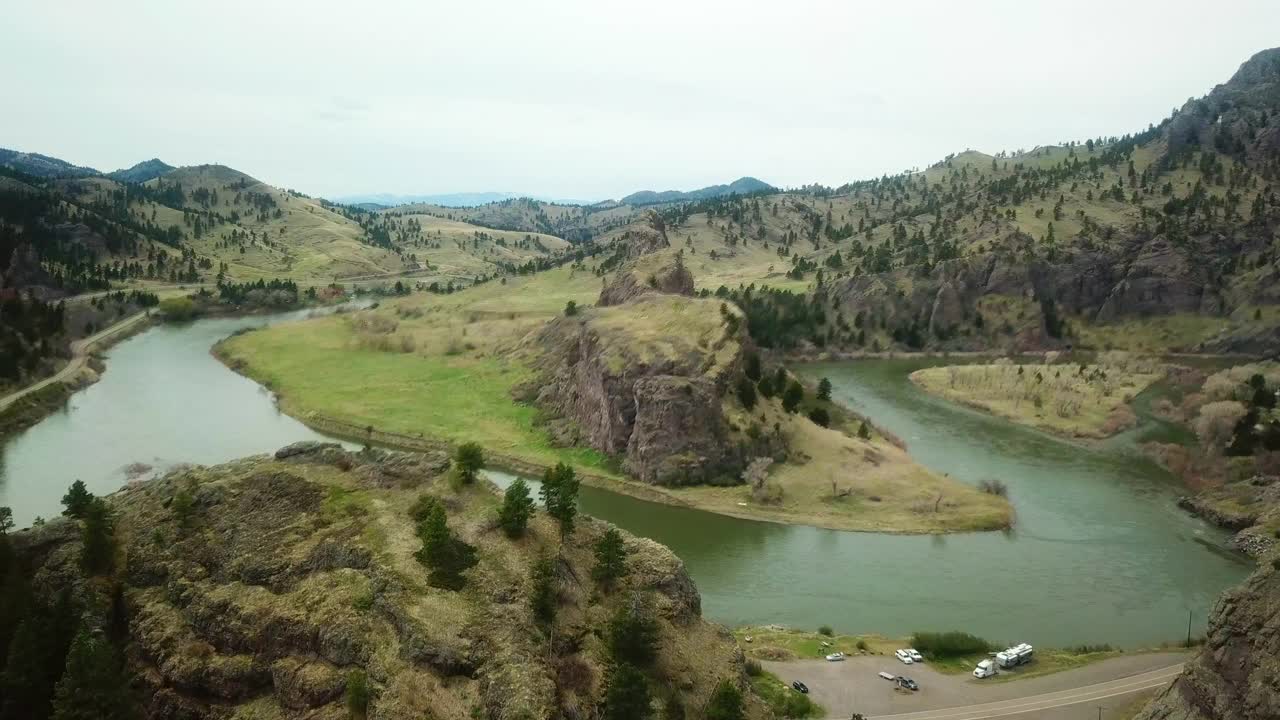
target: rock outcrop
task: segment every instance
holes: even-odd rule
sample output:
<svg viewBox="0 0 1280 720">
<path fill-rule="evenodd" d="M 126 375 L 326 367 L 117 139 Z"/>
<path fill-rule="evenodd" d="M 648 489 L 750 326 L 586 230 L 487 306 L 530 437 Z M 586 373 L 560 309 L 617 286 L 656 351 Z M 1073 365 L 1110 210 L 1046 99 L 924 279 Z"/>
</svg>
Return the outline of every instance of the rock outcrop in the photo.
<svg viewBox="0 0 1280 720">
<path fill-rule="evenodd" d="M 693 296 L 695 288 L 693 276 L 684 265 L 682 252 L 661 252 L 639 257 L 625 263 L 603 289 L 597 302 L 599 306 L 619 305 L 647 294 L 661 294 Z"/>
<path fill-rule="evenodd" d="M 1241 586 L 1227 592 L 1218 602 L 1210 616 L 1205 646 L 1168 688 L 1164 690 L 1137 716 L 1137 720 L 1273 720 L 1280 711 L 1280 570 L 1269 561 Z"/>
<path fill-rule="evenodd" d="M 119 583 L 127 625 L 127 661 L 147 718 L 192 720 L 269 717 L 287 720 L 345 718 L 348 676 L 363 672 L 370 688 L 369 718 L 526 718 L 591 716 L 602 699 L 608 652 L 602 643 L 608 621 L 624 603 L 644 605 L 658 622 L 658 656 L 649 673 L 659 697 L 676 696 L 688 709 L 701 708 L 717 683 L 728 677 L 746 691 L 749 718 L 763 718 L 765 708 L 749 691 L 741 654 L 726 633 L 702 621 L 699 596 L 681 561 L 659 544 L 625 535 L 628 575 L 609 593 L 590 582 L 591 548 L 608 525 L 583 517 L 572 542 L 561 544 L 556 527 L 539 514 L 522 539 L 512 541 L 497 529 L 494 519 L 501 498 L 487 482 L 453 491 L 438 473 L 446 464 L 437 456 L 377 451 L 348 452 L 333 444 L 301 443 L 275 453 L 208 468 L 192 467 L 128 487 L 110 497 L 126 563 L 111 582 L 85 580 L 80 569 L 80 530 L 75 520 L 63 519 L 10 535 L 12 547 L 37 597 L 51 598 L 68 588 L 88 615 L 113 606 L 104 589 Z M 433 495 L 446 507 L 452 533 L 476 549 L 479 563 L 466 571 L 466 589 L 456 592 L 432 587 L 414 553 L 421 546 L 407 510 L 420 495 Z M 527 588 L 534 558 L 557 548 L 556 621 L 545 628 L 532 617 Z M 191 511 L 179 519 L 175 498 L 182 492 Z"/>
<path fill-rule="evenodd" d="M 627 473 L 649 483 L 680 484 L 716 481 L 733 482 L 752 456 L 773 454 L 769 448 L 756 448 L 742 438 L 734 439 L 722 409 L 722 397 L 741 366 L 748 340 L 738 309 L 714 300 L 647 294 L 620 306 L 594 309 L 554 320 L 531 342 L 538 356 L 538 379 L 517 390 L 518 396 L 550 412 L 552 437 L 564 445 L 585 445 L 621 459 Z"/>
</svg>

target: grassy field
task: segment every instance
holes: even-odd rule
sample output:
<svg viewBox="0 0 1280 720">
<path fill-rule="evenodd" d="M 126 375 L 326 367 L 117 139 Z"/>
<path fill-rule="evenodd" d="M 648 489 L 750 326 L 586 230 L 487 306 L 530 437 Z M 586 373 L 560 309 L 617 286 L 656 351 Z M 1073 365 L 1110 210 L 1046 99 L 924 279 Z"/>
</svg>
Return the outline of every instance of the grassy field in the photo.
<svg viewBox="0 0 1280 720">
<path fill-rule="evenodd" d="M 948 366 L 923 369 L 912 373 L 911 380 L 927 391 L 952 401 L 983 410 L 1018 423 L 1067 436 L 1097 438 L 1106 437 L 1132 425 L 1136 419 L 1126 403 L 1164 374 L 1158 364 L 1112 353 L 1096 364 L 1040 364 L 1018 365 L 1006 360 L 997 364 Z"/>
<path fill-rule="evenodd" d="M 744 517 L 849 530 L 900 532 L 942 532 L 1007 527 L 1012 512 L 1007 501 L 928 471 L 882 437 L 855 438 L 856 428 L 824 429 L 800 415 L 784 414 L 777 400 L 760 404 L 752 414 L 727 401 L 730 424 L 742 430 L 754 422 L 782 428 L 792 448 L 791 461 L 773 467 L 770 481 L 781 488 L 780 499 L 756 503 L 748 486 L 663 488 L 622 481 L 612 460 L 590 449 L 554 447 L 540 424 L 537 408 L 513 401 L 512 389 L 530 378 L 539 351 L 526 340 L 572 300 L 584 306 L 594 301 L 601 280 L 589 271 L 562 268 L 530 277 L 490 283 L 449 295 L 418 294 L 389 301 L 377 310 L 327 317 L 250 332 L 224 341 L 217 352 L 233 366 L 279 393 L 284 410 L 304 420 L 315 415 L 377 430 L 448 442 L 476 441 L 492 451 L 538 467 L 567 461 L 589 471 L 607 488 L 650 499 Z M 716 373 L 728 346 L 717 344 L 723 331 L 716 301 L 666 297 L 592 311 L 592 322 L 605 354 L 626 354 L 625 362 L 705 353 L 705 372 Z"/>
</svg>

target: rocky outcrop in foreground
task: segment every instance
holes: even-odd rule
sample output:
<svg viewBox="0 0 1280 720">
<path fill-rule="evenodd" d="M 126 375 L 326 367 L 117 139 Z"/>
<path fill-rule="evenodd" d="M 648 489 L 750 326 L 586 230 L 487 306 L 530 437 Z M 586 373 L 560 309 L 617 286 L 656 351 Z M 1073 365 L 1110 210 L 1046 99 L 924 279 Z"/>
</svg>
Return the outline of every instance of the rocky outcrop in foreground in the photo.
<svg viewBox="0 0 1280 720">
<path fill-rule="evenodd" d="M 684 265 L 682 254 L 678 252 L 663 252 L 627 261 L 602 291 L 597 302 L 598 307 L 619 305 L 648 294 L 662 294 L 692 296 L 695 290 L 694 277 Z"/>
<path fill-rule="evenodd" d="M 345 696 L 352 673 L 367 675 L 370 691 L 369 718 L 595 718 L 606 685 L 608 621 L 624 603 L 642 603 L 657 621 L 659 653 L 648 671 L 656 703 L 677 702 L 695 718 L 717 683 L 726 678 L 747 688 L 742 656 L 728 633 L 701 620 L 699 595 L 679 559 L 656 542 L 625 536 L 629 575 L 612 590 L 599 589 L 591 578 L 591 548 L 608 525 L 583 517 L 571 540 L 562 544 L 552 523 L 537 515 L 523 539 L 511 540 L 495 527 L 499 496 L 485 480 L 453 491 L 442 473 L 449 463 L 441 456 L 373 451 L 348 453 L 335 444 L 306 443 L 224 465 L 181 469 L 154 481 L 133 485 L 111 496 L 121 548 L 115 576 L 84 581 L 78 562 L 80 534 L 75 522 L 64 518 L 12 536 L 15 552 L 31 573 L 31 588 L 48 597 L 70 587 L 84 608 L 105 607 L 94 594 L 115 583 L 127 618 L 126 658 L 147 718 L 195 720 L 232 718 L 347 719 Z M 475 549 L 478 564 L 465 571 L 466 588 L 455 592 L 428 585 L 426 569 L 413 555 L 422 546 L 407 511 L 421 496 L 432 496 L 445 506 L 451 532 Z M 535 621 L 529 599 L 533 561 L 545 552 L 555 558 L 555 621 L 549 626 Z M 765 711 L 747 690 L 749 716 L 759 718 Z"/>
<path fill-rule="evenodd" d="M 1227 592 L 1220 600 L 1210 616 L 1206 644 L 1197 657 L 1189 662 L 1183 673 L 1139 714 L 1137 720 L 1273 720 L 1280 715 L 1280 572 L 1269 561 L 1241 586 Z"/>
</svg>

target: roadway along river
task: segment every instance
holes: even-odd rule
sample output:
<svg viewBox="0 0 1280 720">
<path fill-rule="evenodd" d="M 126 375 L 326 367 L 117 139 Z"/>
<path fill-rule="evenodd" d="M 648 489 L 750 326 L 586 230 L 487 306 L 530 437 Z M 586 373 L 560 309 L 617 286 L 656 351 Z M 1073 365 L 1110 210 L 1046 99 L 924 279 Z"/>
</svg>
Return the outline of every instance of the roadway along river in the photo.
<svg viewBox="0 0 1280 720">
<path fill-rule="evenodd" d="M 847 533 L 739 520 L 687 509 L 654 504 L 583 487 L 582 510 L 668 545 L 684 559 L 703 596 L 705 615 L 728 625 L 776 623 L 811 629 L 825 623 L 843 631 L 904 635 L 919 629 L 963 629 L 998 641 L 1066 645 L 1104 642 L 1134 648 L 1185 637 L 1189 614 L 1198 633 L 1217 594 L 1249 573 L 1250 565 L 1219 549 L 1225 536 L 1174 507 L 1177 486 L 1159 470 L 1123 447 L 1089 450 L 923 396 L 905 377 L 920 361 L 865 361 L 803 368 L 806 375 L 830 377 L 837 397 L 904 438 L 918 461 L 969 482 L 996 476 L 1007 483 L 1019 517 L 1015 531 L 929 537 Z M 103 380 L 72 397 L 67 408 L 4 443 L 0 451 L 0 505 L 10 505 L 20 526 L 60 511 L 59 499 L 72 480 L 82 478 L 95 493 L 109 493 L 125 481 L 126 465 L 137 462 L 161 468 L 180 462 L 214 463 L 321 436 L 276 410 L 268 391 L 221 366 L 208 352 L 212 343 L 236 330 L 299 317 L 293 314 L 268 317 L 216 319 L 154 328 L 113 348 Z"/>
</svg>

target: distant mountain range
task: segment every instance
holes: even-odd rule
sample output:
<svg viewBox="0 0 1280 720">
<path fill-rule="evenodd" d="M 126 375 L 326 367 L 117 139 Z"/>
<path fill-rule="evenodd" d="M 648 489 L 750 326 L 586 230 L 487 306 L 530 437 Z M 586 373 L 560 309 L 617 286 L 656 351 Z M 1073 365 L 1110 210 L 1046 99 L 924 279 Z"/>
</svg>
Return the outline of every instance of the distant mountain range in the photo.
<svg viewBox="0 0 1280 720">
<path fill-rule="evenodd" d="M 463 192 L 455 193 L 420 195 L 403 195 L 383 193 L 361 194 L 329 198 L 336 202 L 349 205 L 391 207 L 412 204 L 429 204 L 456 208 L 473 207 L 519 198 L 528 198 L 544 202 L 566 205 L 589 205 L 597 202 L 592 200 L 553 198 L 544 196 L 504 192 Z"/>
<path fill-rule="evenodd" d="M 430 204 L 448 207 L 474 207 L 502 201 L 523 198 L 556 204 L 588 206 L 598 204 L 599 200 L 568 199 L 506 192 L 474 192 L 425 195 L 403 195 L 380 193 L 351 195 L 331 198 L 336 202 L 370 208 L 375 207 L 391 207 L 410 204 Z M 639 191 L 626 196 L 620 202 L 624 204 L 642 205 L 703 199 L 736 193 L 741 194 L 777 191 L 774 187 L 753 177 L 743 177 L 726 185 L 713 185 L 690 191 Z"/>
<path fill-rule="evenodd" d="M 78 166 L 61 159 L 37 153 L 29 153 L 8 149 L 0 148 L 0 166 L 11 168 L 35 177 L 61 179 L 101 176 L 128 183 L 138 183 L 145 182 L 176 169 L 157 158 L 141 162 L 129 168 L 106 173 L 90 167 Z"/>
<path fill-rule="evenodd" d="M 754 177 L 742 177 L 727 185 L 713 185 L 690 191 L 681 191 L 671 190 L 658 192 L 645 190 L 633 193 L 622 198 L 621 202 L 625 204 L 640 205 L 697 200 L 728 195 L 736 193 L 742 195 L 759 192 L 776 192 L 778 189 Z"/>
</svg>

